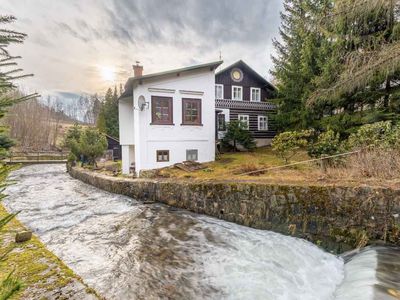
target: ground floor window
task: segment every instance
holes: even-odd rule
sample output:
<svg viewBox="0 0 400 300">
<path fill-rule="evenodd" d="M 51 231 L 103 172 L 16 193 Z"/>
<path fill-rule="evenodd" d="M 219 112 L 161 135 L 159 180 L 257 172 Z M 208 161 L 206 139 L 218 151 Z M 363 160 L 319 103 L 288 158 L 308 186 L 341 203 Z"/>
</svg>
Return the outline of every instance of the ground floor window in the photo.
<svg viewBox="0 0 400 300">
<path fill-rule="evenodd" d="M 217 121 L 218 121 L 217 125 L 218 131 L 226 131 L 226 125 L 225 118 L 225 114 L 220 114 L 222 113 L 218 114 L 218 118 Z"/>
<path fill-rule="evenodd" d="M 244 127 L 243 128 L 247 130 L 249 129 L 249 115 L 238 115 L 238 120 L 243 123 Z"/>
<path fill-rule="evenodd" d="M 198 150 L 196 149 L 189 149 L 191 150 L 186 150 L 186 160 L 189 161 L 197 161 L 198 159 Z"/>
<path fill-rule="evenodd" d="M 169 162 L 169 150 L 157 150 L 156 154 L 157 162 Z"/>
<path fill-rule="evenodd" d="M 268 129 L 268 117 L 266 116 L 258 116 L 258 130 L 261 131 L 267 131 Z"/>
</svg>

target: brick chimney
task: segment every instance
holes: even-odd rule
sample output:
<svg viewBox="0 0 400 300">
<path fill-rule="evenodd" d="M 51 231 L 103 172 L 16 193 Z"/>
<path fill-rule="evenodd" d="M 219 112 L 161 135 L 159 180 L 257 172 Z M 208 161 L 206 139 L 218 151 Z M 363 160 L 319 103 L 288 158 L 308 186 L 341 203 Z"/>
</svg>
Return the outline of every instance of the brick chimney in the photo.
<svg viewBox="0 0 400 300">
<path fill-rule="evenodd" d="M 133 65 L 134 75 L 134 77 L 141 77 L 143 74 L 143 66 L 141 66 L 139 61 L 136 61 L 136 65 Z"/>
</svg>

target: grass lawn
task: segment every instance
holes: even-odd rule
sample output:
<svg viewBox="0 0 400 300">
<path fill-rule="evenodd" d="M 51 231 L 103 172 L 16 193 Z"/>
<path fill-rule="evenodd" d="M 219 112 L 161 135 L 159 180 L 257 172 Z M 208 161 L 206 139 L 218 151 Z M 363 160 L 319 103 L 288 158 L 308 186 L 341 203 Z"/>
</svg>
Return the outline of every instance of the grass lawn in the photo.
<svg viewBox="0 0 400 300">
<path fill-rule="evenodd" d="M 318 162 L 310 162 L 293 166 L 267 171 L 249 175 L 241 175 L 244 173 L 274 167 L 287 165 L 270 147 L 263 147 L 250 152 L 223 153 L 216 161 L 208 163 L 204 163 L 205 169 L 190 172 L 184 171 L 175 167 L 168 167 L 152 172 L 151 178 L 164 178 L 185 180 L 208 181 L 235 181 L 256 182 L 276 184 L 315 185 L 342 185 L 353 186 L 366 185 L 384 187 L 400 188 L 400 178 L 395 178 L 387 179 L 362 176 L 342 167 L 332 168 L 334 167 L 327 168 L 326 172 L 322 171 Z M 99 164 L 97 172 L 109 175 L 128 177 L 121 175 L 120 171 L 121 167 L 121 162 L 105 162 Z M 295 156 L 291 158 L 290 163 L 305 161 L 310 159 L 306 151 L 299 151 Z"/>
<path fill-rule="evenodd" d="M 287 181 L 301 181 L 309 177 L 310 179 L 318 173 L 320 176 L 319 166 L 315 164 L 304 164 L 293 167 L 266 172 L 261 174 L 241 175 L 243 173 L 285 165 L 285 161 L 278 157 L 274 151 L 269 147 L 257 148 L 254 152 L 246 152 L 224 153 L 214 162 L 204 164 L 207 168 L 203 170 L 188 172 L 175 168 L 165 168 L 160 171 L 160 175 L 168 177 L 205 180 L 268 180 L 276 182 Z M 291 159 L 291 162 L 303 161 L 309 159 L 308 155 L 305 151 L 301 151 Z M 308 175 L 313 174 L 312 177 Z"/>
</svg>

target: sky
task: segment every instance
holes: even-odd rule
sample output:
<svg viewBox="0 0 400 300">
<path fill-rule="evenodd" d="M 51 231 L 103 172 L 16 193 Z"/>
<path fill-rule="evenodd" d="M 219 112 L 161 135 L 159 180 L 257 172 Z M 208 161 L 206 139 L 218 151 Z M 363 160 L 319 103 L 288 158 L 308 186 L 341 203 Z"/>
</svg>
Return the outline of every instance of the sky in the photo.
<svg viewBox="0 0 400 300">
<path fill-rule="evenodd" d="M 223 67 L 242 59 L 263 76 L 270 78 L 269 71 L 272 67 L 271 57 L 273 53 L 272 38 L 278 38 L 279 13 L 282 9 L 282 0 L 39 0 L 0 0 L 0 14 L 10 14 L 16 17 L 18 21 L 6 27 L 29 34 L 25 43 L 11 48 L 11 54 L 23 56 L 19 64 L 26 73 L 35 73 L 33 78 L 24 79 L 20 86 L 27 92 L 37 92 L 41 94 L 57 94 L 63 97 L 72 97 L 78 94 L 104 94 L 108 87 L 125 83 L 129 76 L 133 76 L 132 66 L 138 60 L 144 67 L 145 74 L 219 60 L 220 52 L 224 61 Z"/>
</svg>

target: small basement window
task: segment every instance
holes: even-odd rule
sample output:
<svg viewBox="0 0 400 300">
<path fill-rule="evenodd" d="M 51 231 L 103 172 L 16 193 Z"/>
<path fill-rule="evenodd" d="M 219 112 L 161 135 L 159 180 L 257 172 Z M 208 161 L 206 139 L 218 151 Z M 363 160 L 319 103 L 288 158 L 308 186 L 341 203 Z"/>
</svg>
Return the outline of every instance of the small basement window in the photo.
<svg viewBox="0 0 400 300">
<path fill-rule="evenodd" d="M 156 154 L 157 162 L 169 162 L 169 150 L 157 150 Z"/>
<path fill-rule="evenodd" d="M 189 149 L 191 150 L 186 150 L 186 160 L 189 161 L 197 161 L 198 159 L 198 150 L 196 149 Z"/>
</svg>

